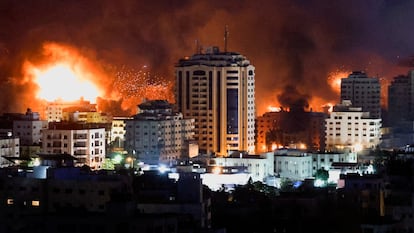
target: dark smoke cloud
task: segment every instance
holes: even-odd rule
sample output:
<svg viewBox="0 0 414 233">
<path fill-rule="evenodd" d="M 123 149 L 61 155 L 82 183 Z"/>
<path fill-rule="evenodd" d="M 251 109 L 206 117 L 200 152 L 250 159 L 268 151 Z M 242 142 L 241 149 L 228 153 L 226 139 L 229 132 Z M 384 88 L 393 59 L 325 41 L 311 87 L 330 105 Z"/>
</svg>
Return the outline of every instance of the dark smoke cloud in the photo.
<svg viewBox="0 0 414 233">
<path fill-rule="evenodd" d="M 256 67 L 256 94 L 258 113 L 263 113 L 266 105 L 274 103 L 283 92 L 285 87 L 293 87 L 299 97 L 307 96 L 308 105 L 316 97 L 330 102 L 338 100 L 337 93 L 325 82 L 329 73 L 338 70 L 365 70 L 369 75 L 389 79 L 401 73 L 406 73 L 408 68 L 395 66 L 399 58 L 405 58 L 414 52 L 414 33 L 412 29 L 414 2 L 409 0 L 364 0 L 326 0 L 316 1 L 294 0 L 287 1 L 263 0 L 256 1 L 242 0 L 179 1 L 163 0 L 140 1 L 132 0 L 90 0 L 86 1 L 70 0 L 61 1 L 51 0 L 1 0 L 0 5 L 0 87 L 3 99 L 8 99 L 0 104 L 0 111 L 23 110 L 27 108 L 21 99 L 29 98 L 30 87 L 20 82 L 22 61 L 41 59 L 39 55 L 43 43 L 51 42 L 68 44 L 93 55 L 93 59 L 103 65 L 137 67 L 148 65 L 166 79 L 174 80 L 174 65 L 180 57 L 192 54 L 195 50 L 195 39 L 203 45 L 218 45 L 223 47 L 224 26 L 228 24 L 229 32 L 228 50 L 239 52 L 247 56 Z M 283 101 L 282 95 L 279 101 Z"/>
<path fill-rule="evenodd" d="M 309 103 L 308 101 L 310 97 L 311 96 L 304 94 L 300 93 L 294 86 L 288 85 L 283 89 L 283 91 L 277 97 L 282 107 L 290 108 L 289 109 L 290 111 L 303 112 L 309 107 Z"/>
</svg>

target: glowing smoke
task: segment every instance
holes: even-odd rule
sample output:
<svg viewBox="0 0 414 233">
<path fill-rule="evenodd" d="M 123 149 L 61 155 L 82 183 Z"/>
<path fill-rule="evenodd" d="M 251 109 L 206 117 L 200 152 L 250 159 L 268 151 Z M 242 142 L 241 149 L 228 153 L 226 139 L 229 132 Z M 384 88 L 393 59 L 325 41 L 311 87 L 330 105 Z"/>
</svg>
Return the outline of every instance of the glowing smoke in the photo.
<svg viewBox="0 0 414 233">
<path fill-rule="evenodd" d="M 414 51 L 414 33 L 412 29 L 414 2 L 409 0 L 393 1 L 326 0 L 318 1 L 293 0 L 289 1 L 262 0 L 258 2 L 246 0 L 213 1 L 144 1 L 122 0 L 118 1 L 102 0 L 76 1 L 32 0 L 2 0 L 0 4 L 0 9 L 7 9 L 0 14 L 0 63 L 0 91 L 7 100 L 0 103 L 0 111 L 24 111 L 31 102 L 36 86 L 25 78 L 21 68 L 26 60 L 37 64 L 43 58 L 42 45 L 49 41 L 67 45 L 77 49 L 83 57 L 90 61 L 102 75 L 97 75 L 94 81 L 109 99 L 106 106 L 122 109 L 127 101 L 111 97 L 119 95 L 112 87 L 117 78 L 112 67 L 128 67 L 120 70 L 129 70 L 146 64 L 168 82 L 174 82 L 174 64 L 179 58 L 194 53 L 194 39 L 198 40 L 203 45 L 223 45 L 223 26 L 227 23 L 230 33 L 227 50 L 239 52 L 247 56 L 256 67 L 256 95 L 257 113 L 262 114 L 269 105 L 280 106 L 277 96 L 283 94 L 285 86 L 294 86 L 300 96 L 306 96 L 309 107 L 315 109 L 324 103 L 338 101 L 338 93 L 331 88 L 327 80 L 330 73 L 340 68 L 346 70 L 363 70 L 372 76 L 389 79 L 396 75 L 407 73 L 407 68 L 395 67 L 398 57 L 406 57 Z"/>
</svg>

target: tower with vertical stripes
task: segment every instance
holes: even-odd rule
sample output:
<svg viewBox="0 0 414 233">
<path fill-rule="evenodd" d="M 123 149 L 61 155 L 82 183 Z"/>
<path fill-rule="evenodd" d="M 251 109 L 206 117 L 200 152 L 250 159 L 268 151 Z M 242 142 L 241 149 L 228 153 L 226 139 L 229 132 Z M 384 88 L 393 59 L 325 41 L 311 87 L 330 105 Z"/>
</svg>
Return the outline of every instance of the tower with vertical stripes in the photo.
<svg viewBox="0 0 414 233">
<path fill-rule="evenodd" d="M 187 118 L 195 118 L 195 137 L 198 142 L 200 151 L 208 154 L 227 155 L 229 151 L 239 150 L 254 153 L 255 113 L 255 68 L 245 56 L 235 52 L 221 52 L 218 47 L 209 47 L 203 52 L 200 51 L 192 56 L 180 59 L 176 66 L 176 103 L 178 110 Z"/>
</svg>

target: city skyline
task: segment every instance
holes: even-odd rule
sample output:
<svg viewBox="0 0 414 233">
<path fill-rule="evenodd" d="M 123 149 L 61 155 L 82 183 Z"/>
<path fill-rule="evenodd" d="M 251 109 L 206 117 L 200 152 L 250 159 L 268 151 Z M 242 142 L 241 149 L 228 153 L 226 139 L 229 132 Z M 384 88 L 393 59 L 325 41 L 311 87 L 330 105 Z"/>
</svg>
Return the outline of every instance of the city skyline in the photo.
<svg viewBox="0 0 414 233">
<path fill-rule="evenodd" d="M 56 2 L 46 1 L 2 1 L 0 20 L 5 33 L 0 34 L 0 80 L 4 100 L 0 104 L 0 111 L 24 111 L 33 102 L 37 85 L 32 78 L 36 75 L 27 68 L 46 69 L 63 62 L 76 70 L 83 69 L 83 74 L 97 86 L 101 92 L 100 106 L 121 111 L 137 106 L 144 97 L 152 95 L 170 100 L 174 82 L 174 65 L 180 58 L 194 54 L 199 44 L 203 47 L 216 45 L 223 49 L 224 27 L 228 26 L 228 49 L 245 55 L 256 65 L 256 102 L 257 116 L 268 111 L 267 106 L 289 106 L 293 100 L 317 111 L 323 104 L 339 102 L 339 91 L 331 86 L 332 77 L 338 74 L 345 76 L 355 70 L 365 71 L 369 77 L 378 77 L 388 83 L 395 76 L 407 73 L 410 67 L 399 65 L 411 56 L 414 46 L 410 42 L 414 36 L 410 29 L 411 14 L 414 4 L 409 1 L 292 1 L 263 1 L 259 3 L 248 1 L 205 2 L 191 1 L 177 3 L 162 1 L 124 1 L 115 3 L 111 1 L 89 1 L 85 3 L 74 1 Z M 136 81 L 128 83 L 131 78 Z"/>
</svg>

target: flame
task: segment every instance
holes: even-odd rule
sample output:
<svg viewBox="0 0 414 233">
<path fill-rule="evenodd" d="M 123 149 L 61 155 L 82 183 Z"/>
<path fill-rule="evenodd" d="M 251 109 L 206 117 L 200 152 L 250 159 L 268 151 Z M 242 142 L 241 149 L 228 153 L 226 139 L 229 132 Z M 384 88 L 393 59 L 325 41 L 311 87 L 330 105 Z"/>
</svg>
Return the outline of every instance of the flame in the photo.
<svg viewBox="0 0 414 233">
<path fill-rule="evenodd" d="M 267 110 L 268 108 L 268 111 L 273 112 L 280 112 L 281 110 L 281 108 L 279 107 L 272 106 L 268 106 Z"/>
<path fill-rule="evenodd" d="M 35 81 L 39 87 L 38 91 L 36 95 L 37 98 L 49 101 L 53 101 L 58 99 L 62 99 L 66 101 L 73 101 L 78 100 L 82 98 L 91 102 L 96 102 L 96 99 L 99 95 L 99 91 L 97 87 L 91 82 L 84 79 L 81 71 L 71 68 L 68 64 L 62 63 L 58 63 L 47 68 L 43 70 L 37 68 L 33 68 L 33 73 L 35 78 L 34 82 Z"/>
<path fill-rule="evenodd" d="M 42 101 L 54 101 L 58 100 L 67 101 L 75 101 L 81 99 L 85 99 L 95 104 L 97 97 L 102 95 L 101 91 L 98 85 L 97 81 L 105 79 L 102 69 L 94 62 L 86 57 L 77 49 L 68 45 L 48 42 L 43 45 L 41 54 L 37 57 L 35 61 L 30 60 L 26 60 L 23 65 L 23 71 L 25 78 L 34 83 L 37 88 L 33 93 L 37 100 Z"/>
</svg>

